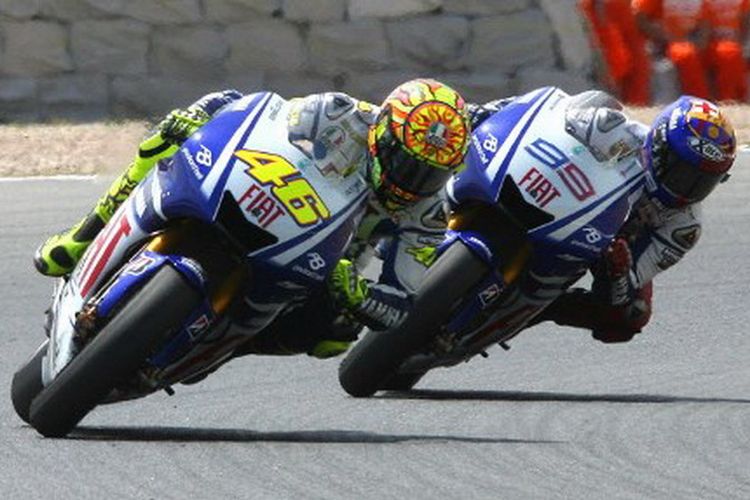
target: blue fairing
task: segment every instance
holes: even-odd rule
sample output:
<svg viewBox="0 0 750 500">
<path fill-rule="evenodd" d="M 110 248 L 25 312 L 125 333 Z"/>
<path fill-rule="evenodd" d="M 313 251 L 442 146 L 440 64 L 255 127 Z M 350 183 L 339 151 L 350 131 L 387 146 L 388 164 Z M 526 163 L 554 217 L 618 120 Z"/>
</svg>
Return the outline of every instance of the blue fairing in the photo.
<svg viewBox="0 0 750 500">
<path fill-rule="evenodd" d="M 581 228 L 577 230 L 564 241 L 560 243 L 556 253 L 566 252 L 590 260 L 595 260 L 611 242 L 620 228 L 631 208 L 630 198 L 633 193 L 641 189 L 643 182 L 643 178 L 639 177 L 622 186 L 597 202 L 566 218 L 551 223 L 529 233 L 530 238 L 535 241 L 543 241 L 549 234 L 562 227 L 589 211 L 596 209 L 598 205 L 606 204 L 606 209 Z M 592 240 L 590 236 L 593 228 L 602 238 Z"/>
<path fill-rule="evenodd" d="M 466 168 L 452 180 L 450 191 L 452 200 L 458 203 L 475 200 L 491 204 L 496 202 L 507 167 L 523 137 L 523 133 L 533 121 L 533 117 L 540 107 L 556 90 L 548 86 L 520 97 L 484 121 L 473 133 L 466 160 Z M 502 144 L 508 139 L 516 127 L 520 127 L 520 131 L 497 172 L 493 176 L 488 172 L 488 168 L 495 158 Z"/>
<path fill-rule="evenodd" d="M 156 174 L 158 183 L 161 188 L 161 207 L 164 217 L 168 219 L 186 217 L 194 218 L 208 222 L 212 221 L 217 210 L 233 165 L 238 160 L 232 156 L 228 164 L 222 171 L 220 179 L 210 193 L 202 193 L 201 187 L 211 168 L 199 161 L 200 155 L 210 151 L 213 158 L 217 158 L 225 148 L 235 132 L 250 115 L 254 115 L 254 119 L 240 140 L 242 143 L 252 131 L 272 93 L 258 93 L 251 96 L 249 105 L 236 109 L 231 106 L 219 114 L 186 141 L 178 152 L 170 160 L 160 164 Z"/>
<path fill-rule="evenodd" d="M 102 317 L 107 317 L 120 302 L 142 286 L 160 269 L 166 265 L 170 265 L 179 271 L 197 290 L 204 291 L 205 285 L 205 279 L 199 267 L 187 258 L 179 256 L 164 255 L 149 251 L 145 251 L 134 256 L 123 268 L 111 286 L 104 291 L 97 305 L 97 313 Z"/>
<path fill-rule="evenodd" d="M 454 178 L 447 189 L 454 205 L 474 201 L 493 205 L 497 203 L 501 189 L 516 156 L 522 153 L 531 155 L 534 161 L 545 160 L 536 153 L 522 150 L 520 145 L 528 143 L 528 131 L 533 126 L 536 134 L 540 134 L 537 117 L 543 109 L 554 107 L 561 94 L 557 89 L 550 87 L 534 91 L 518 98 L 484 121 L 473 133 L 466 164 L 466 169 Z M 528 233 L 529 240 L 538 246 L 538 251 L 549 245 L 554 247 L 553 253 L 565 253 L 582 259 L 593 260 L 605 249 L 621 226 L 631 207 L 631 199 L 636 191 L 642 188 L 643 176 L 633 176 L 616 189 L 587 204 L 581 204 L 580 210 L 537 227 Z M 452 238 L 461 240 L 486 261 L 492 262 L 492 258 L 487 258 L 485 238 L 481 235 L 456 234 Z M 569 162 L 568 153 L 558 150 L 558 154 Z M 560 233 L 552 234 L 561 229 L 566 229 Z M 558 148 L 550 143 L 546 143 L 552 148 Z"/>
<path fill-rule="evenodd" d="M 438 247 L 438 253 L 442 253 L 455 242 L 460 241 L 474 252 L 481 259 L 492 267 L 495 267 L 498 263 L 499 256 L 492 251 L 491 246 L 487 238 L 487 236 L 475 231 L 466 231 L 468 230 L 455 231 L 448 229 L 446 232 L 445 238 Z"/>
</svg>

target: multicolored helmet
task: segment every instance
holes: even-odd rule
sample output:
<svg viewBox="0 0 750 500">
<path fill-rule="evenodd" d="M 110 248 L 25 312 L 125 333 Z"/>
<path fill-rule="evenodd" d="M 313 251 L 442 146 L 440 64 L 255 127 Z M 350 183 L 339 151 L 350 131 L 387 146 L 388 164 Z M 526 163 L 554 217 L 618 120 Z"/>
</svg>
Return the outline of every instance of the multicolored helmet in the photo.
<svg viewBox="0 0 750 500">
<path fill-rule="evenodd" d="M 372 160 L 370 164 L 369 179 L 373 189 L 380 200 L 388 209 L 395 210 L 412 204 L 439 191 L 453 174 L 462 167 L 470 136 L 470 123 L 463 98 L 454 90 L 446 85 L 431 79 L 416 79 L 400 85 L 385 99 L 375 125 L 370 129 L 368 142 Z"/>
<path fill-rule="evenodd" d="M 679 207 L 705 199 L 719 183 L 726 179 L 735 158 L 736 140 L 732 125 L 716 105 L 704 99 L 688 96 L 683 96 L 663 110 L 656 119 L 649 133 L 643 150 L 644 162 L 650 178 L 647 187 L 652 194 L 664 204 L 671 207 Z"/>
</svg>

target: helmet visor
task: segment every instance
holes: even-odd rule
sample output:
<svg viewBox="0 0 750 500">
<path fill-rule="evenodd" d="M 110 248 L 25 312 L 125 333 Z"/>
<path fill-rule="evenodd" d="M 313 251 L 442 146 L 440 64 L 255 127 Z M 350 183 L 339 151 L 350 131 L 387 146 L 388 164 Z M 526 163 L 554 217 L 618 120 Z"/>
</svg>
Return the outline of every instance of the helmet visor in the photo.
<svg viewBox="0 0 750 500">
<path fill-rule="evenodd" d="M 701 201 L 707 197 L 713 190 L 725 177 L 726 173 L 713 173 L 707 172 L 683 162 L 674 155 L 670 155 L 668 166 L 663 172 L 659 179 L 662 186 L 670 193 L 687 203 L 693 203 Z"/>
<path fill-rule="evenodd" d="M 384 176 L 387 182 L 408 193 L 421 197 L 427 197 L 439 191 L 451 177 L 451 170 L 435 166 L 407 151 L 403 146 L 393 139 L 390 133 L 386 133 L 377 142 L 377 148 L 376 159 L 380 164 Z"/>
</svg>

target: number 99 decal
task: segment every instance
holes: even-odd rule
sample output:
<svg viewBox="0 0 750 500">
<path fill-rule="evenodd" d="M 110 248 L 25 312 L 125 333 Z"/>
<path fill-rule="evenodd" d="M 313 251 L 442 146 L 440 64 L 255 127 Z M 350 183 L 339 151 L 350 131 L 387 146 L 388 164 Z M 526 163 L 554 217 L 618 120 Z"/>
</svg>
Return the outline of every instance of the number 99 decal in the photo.
<svg viewBox="0 0 750 500">
<path fill-rule="evenodd" d="M 272 185 L 271 191 L 278 201 L 285 206 L 289 213 L 299 225 L 306 226 L 328 219 L 330 215 L 330 211 L 310 183 L 300 174 L 299 170 L 285 159 L 279 155 L 252 150 L 239 150 L 234 155 L 251 167 L 246 172 L 263 185 Z"/>
</svg>

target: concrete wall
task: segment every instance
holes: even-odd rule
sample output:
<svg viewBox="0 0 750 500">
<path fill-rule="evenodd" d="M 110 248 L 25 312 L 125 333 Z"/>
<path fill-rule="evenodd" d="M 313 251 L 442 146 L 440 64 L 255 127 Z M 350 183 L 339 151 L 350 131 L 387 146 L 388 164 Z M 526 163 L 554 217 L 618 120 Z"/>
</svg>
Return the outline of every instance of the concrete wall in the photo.
<svg viewBox="0 0 750 500">
<path fill-rule="evenodd" d="M 186 104 L 208 91 L 231 86 L 245 92 L 267 88 L 289 96 L 336 89 L 379 102 L 396 83 L 417 76 L 434 76 L 458 87 L 469 100 L 488 100 L 552 83 L 575 92 L 590 86 L 590 50 L 573 0 L 0 0 L 0 122 L 66 118 L 80 120 L 113 117 L 155 116 L 177 106 Z"/>
</svg>

